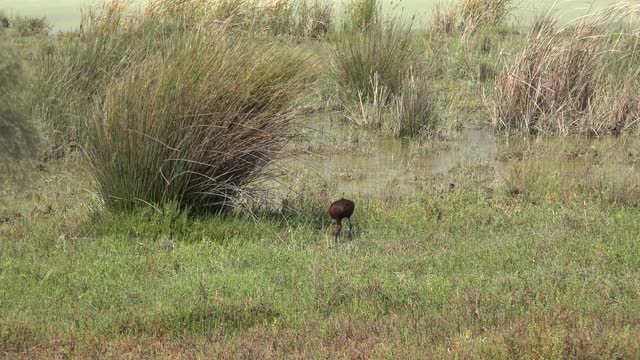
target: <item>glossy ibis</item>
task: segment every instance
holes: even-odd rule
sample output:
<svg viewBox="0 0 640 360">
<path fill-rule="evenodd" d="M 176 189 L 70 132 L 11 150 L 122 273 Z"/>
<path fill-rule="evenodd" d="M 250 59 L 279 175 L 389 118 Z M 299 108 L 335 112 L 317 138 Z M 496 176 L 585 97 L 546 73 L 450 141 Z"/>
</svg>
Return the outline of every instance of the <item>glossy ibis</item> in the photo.
<svg viewBox="0 0 640 360">
<path fill-rule="evenodd" d="M 336 223 L 336 227 L 333 229 L 334 241 L 337 241 L 342 229 L 342 219 L 347 218 L 349 221 L 349 237 L 352 233 L 352 226 L 350 218 L 354 212 L 355 206 L 353 201 L 342 198 L 332 203 L 329 209 L 329 214 L 333 220 L 334 219 Z"/>
</svg>

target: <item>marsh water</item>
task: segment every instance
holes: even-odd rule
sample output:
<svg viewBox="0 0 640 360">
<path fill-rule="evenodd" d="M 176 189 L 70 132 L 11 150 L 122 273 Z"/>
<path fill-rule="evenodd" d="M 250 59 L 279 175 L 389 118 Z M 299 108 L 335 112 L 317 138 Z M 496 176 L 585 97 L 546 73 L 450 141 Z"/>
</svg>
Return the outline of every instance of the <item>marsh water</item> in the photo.
<svg viewBox="0 0 640 360">
<path fill-rule="evenodd" d="M 377 195 L 390 192 L 402 194 L 417 190 L 434 178 L 439 178 L 444 187 L 453 182 L 450 173 L 455 168 L 486 167 L 491 168 L 492 173 L 497 176 L 496 167 L 501 166 L 498 157 L 498 143 L 504 140 L 495 136 L 491 128 L 467 128 L 460 131 L 454 139 L 443 141 L 418 141 L 386 137 L 362 144 L 360 149 L 347 148 L 343 151 L 338 151 L 329 155 L 307 155 L 304 160 L 306 167 L 317 173 L 322 178 L 330 181 L 338 187 L 337 192 L 348 194 L 355 193 Z M 318 132 L 340 131 L 340 127 L 327 121 L 319 126 Z M 335 138 L 335 136 L 326 135 L 330 138 Z"/>
<path fill-rule="evenodd" d="M 323 144 L 340 143 L 328 146 L 322 151 L 311 151 L 302 156 L 302 164 L 296 164 L 296 169 L 306 169 L 337 187 L 336 191 L 341 194 L 360 194 L 376 196 L 404 196 L 422 190 L 424 186 L 439 186 L 444 190 L 457 182 L 457 175 L 463 173 L 466 179 L 475 179 L 483 186 L 496 189 L 504 185 L 505 177 L 513 174 L 512 166 L 534 167 L 550 176 L 561 178 L 567 176 L 572 178 L 583 176 L 585 171 L 606 172 L 611 181 L 621 181 L 630 176 L 636 177 L 640 163 L 640 151 L 636 140 L 632 137 L 591 139 L 583 137 L 531 137 L 524 135 L 509 136 L 495 134 L 492 127 L 466 128 L 453 132 L 439 140 L 405 140 L 386 137 L 366 137 L 354 141 L 354 136 L 336 134 L 342 132 L 348 132 L 350 127 L 325 118 L 312 121 L 309 127 L 317 136 L 312 142 Z"/>
<path fill-rule="evenodd" d="M 0 0 L 0 11 L 8 15 L 30 16 L 41 17 L 45 15 L 56 31 L 72 30 L 80 25 L 81 9 L 92 4 L 98 3 L 102 0 Z M 569 21 L 596 9 L 604 7 L 615 2 L 615 0 L 522 0 L 515 2 L 514 21 L 525 23 L 541 12 L 552 7 L 563 21 Z M 399 4 L 398 8 L 403 8 L 405 13 L 416 15 L 417 21 L 432 9 L 437 0 L 411 0 L 395 1 L 385 0 L 386 5 Z M 137 0 L 136 2 L 142 3 L 146 0 Z M 343 1 L 337 0 L 337 4 Z"/>
</svg>

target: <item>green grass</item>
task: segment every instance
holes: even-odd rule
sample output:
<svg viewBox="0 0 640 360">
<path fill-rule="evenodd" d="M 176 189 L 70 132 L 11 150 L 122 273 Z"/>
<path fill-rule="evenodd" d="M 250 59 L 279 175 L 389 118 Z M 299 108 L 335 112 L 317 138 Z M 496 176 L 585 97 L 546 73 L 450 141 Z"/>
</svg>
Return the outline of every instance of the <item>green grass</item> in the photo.
<svg viewBox="0 0 640 360">
<path fill-rule="evenodd" d="M 164 215 L 149 209 L 130 215 L 95 213 L 95 202 L 84 190 L 86 176 L 71 163 L 52 165 L 44 180 L 18 198 L 14 209 L 6 211 L 8 220 L 0 226 L 2 290 L 0 294 L 0 348 L 10 353 L 41 354 L 67 353 L 80 358 L 97 351 L 123 353 L 128 344 L 156 344 L 150 349 L 128 349 L 134 354 L 152 351 L 166 355 L 180 349 L 192 354 L 232 354 L 238 351 L 253 351 L 258 356 L 304 354 L 319 356 L 446 356 L 450 351 L 461 356 L 503 357 L 637 356 L 639 277 L 637 208 L 576 192 L 571 196 L 537 182 L 534 196 L 521 196 L 477 186 L 491 172 L 485 168 L 461 168 L 455 172 L 456 191 L 446 191 L 438 178 L 431 180 L 431 189 L 408 197 L 376 198 L 356 196 L 356 238 L 332 243 L 328 217 L 316 218 L 311 208 L 323 208 L 318 185 L 307 186 L 304 209 L 293 200 L 294 212 L 281 216 L 258 215 L 258 222 L 239 216 L 188 219 L 169 210 Z M 565 201 L 555 200 L 563 193 Z"/>
</svg>

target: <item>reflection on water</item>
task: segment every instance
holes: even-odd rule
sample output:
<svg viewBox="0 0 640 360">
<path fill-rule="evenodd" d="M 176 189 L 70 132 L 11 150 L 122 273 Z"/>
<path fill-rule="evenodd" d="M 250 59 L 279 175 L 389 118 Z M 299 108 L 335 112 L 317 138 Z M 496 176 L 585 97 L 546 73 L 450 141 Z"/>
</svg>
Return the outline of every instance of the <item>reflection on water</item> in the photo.
<svg viewBox="0 0 640 360">
<path fill-rule="evenodd" d="M 634 138 L 602 139 L 543 137 L 532 138 L 523 136 L 509 137 L 494 134 L 491 128 L 469 128 L 462 130 L 457 140 L 443 143 L 436 141 L 414 141 L 385 138 L 376 140 L 366 145 L 372 147 L 362 151 L 346 150 L 323 156 L 306 156 L 301 163 L 315 175 L 334 184 L 338 193 L 377 195 L 390 191 L 406 194 L 439 183 L 445 186 L 453 179 L 453 170 L 467 169 L 490 182 L 489 186 L 502 184 L 506 172 L 517 162 L 553 177 L 578 176 L 587 169 L 605 171 L 613 178 L 621 180 L 631 172 L 636 173 L 640 157 L 637 147 L 637 142 Z M 325 120 L 311 125 L 322 135 L 323 141 L 336 141 L 335 133 L 345 128 Z"/>
<path fill-rule="evenodd" d="M 496 157 L 496 145 L 495 138 L 489 130 L 465 129 L 461 141 L 450 148 L 439 148 L 415 146 L 406 140 L 385 139 L 376 143 L 373 150 L 367 154 L 356 154 L 344 153 L 325 158 L 312 161 L 322 177 L 328 179 L 338 180 L 338 191 L 350 193 L 364 193 L 373 194 L 381 192 L 387 184 L 394 183 L 400 188 L 413 188 L 412 183 L 440 174 L 445 174 L 457 165 L 469 166 L 494 161 Z"/>
<path fill-rule="evenodd" d="M 322 178 L 337 184 L 339 193 L 352 193 L 375 194 L 381 192 L 389 184 L 394 184 L 394 189 L 415 190 L 416 184 L 437 176 L 444 176 L 454 167 L 470 167 L 480 165 L 491 165 L 497 162 L 497 147 L 496 138 L 491 129 L 479 129 L 470 128 L 462 130 L 458 141 L 444 143 L 424 142 L 384 138 L 371 143 L 372 148 L 365 151 L 345 151 L 325 156 L 308 156 L 304 158 L 304 165 Z M 325 134 L 326 138 L 331 138 L 330 131 L 341 131 L 328 121 L 324 121 L 315 129 Z"/>
</svg>

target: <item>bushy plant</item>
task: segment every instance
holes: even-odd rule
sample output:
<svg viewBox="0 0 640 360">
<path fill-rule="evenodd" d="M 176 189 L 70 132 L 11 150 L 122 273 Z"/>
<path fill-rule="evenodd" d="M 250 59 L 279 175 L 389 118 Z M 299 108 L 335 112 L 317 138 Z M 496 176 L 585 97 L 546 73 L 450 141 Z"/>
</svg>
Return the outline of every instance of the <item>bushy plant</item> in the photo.
<svg viewBox="0 0 640 360">
<path fill-rule="evenodd" d="M 371 85 L 374 75 L 378 80 L 380 85 L 384 86 L 391 94 L 395 94 L 401 89 L 403 80 L 410 67 L 414 54 L 412 44 L 411 26 L 404 23 L 397 19 L 391 19 L 383 23 L 371 27 L 366 31 L 343 31 L 334 42 L 331 57 L 331 75 L 333 82 L 337 85 L 339 96 L 344 99 L 357 99 L 359 96 L 371 102 L 374 90 Z"/>
<path fill-rule="evenodd" d="M 356 102 L 349 102 L 345 104 L 345 112 L 347 119 L 360 126 L 389 134 L 395 137 L 411 137 L 421 135 L 428 135 L 433 133 L 439 120 L 433 106 L 433 96 L 427 82 L 426 74 L 422 72 L 414 74 L 413 69 L 407 73 L 403 80 L 401 89 L 395 94 L 391 94 L 389 90 L 379 82 L 378 77 L 374 75 L 371 82 L 372 96 L 366 101 L 361 95 Z"/>
<path fill-rule="evenodd" d="M 106 86 L 112 79 L 121 75 L 132 65 L 141 62 L 153 51 L 161 46 L 163 37 L 163 28 L 156 22 L 140 17 L 135 21 L 127 18 L 128 2 L 115 0 L 104 4 L 98 8 L 93 8 L 83 13 L 81 31 L 73 36 L 66 37 L 51 45 L 38 59 L 36 79 L 32 91 L 37 101 L 37 112 L 43 123 L 48 127 L 50 147 L 57 148 L 81 143 L 85 134 L 84 119 L 92 114 L 94 102 L 104 96 Z"/>
<path fill-rule="evenodd" d="M 203 34 L 186 34 L 162 56 L 151 57 L 128 70 L 126 74 L 108 85 L 105 101 L 99 107 L 89 126 L 88 153 L 101 194 L 110 208 L 130 210 L 143 204 L 161 204 L 170 201 L 191 210 L 220 210 L 231 206 L 235 197 L 248 185 L 268 176 L 267 166 L 281 156 L 283 147 L 293 133 L 296 100 L 302 91 L 306 69 L 304 57 L 294 50 L 270 45 L 263 45 L 247 38 L 234 38 L 219 34 L 212 42 Z"/>
</svg>

